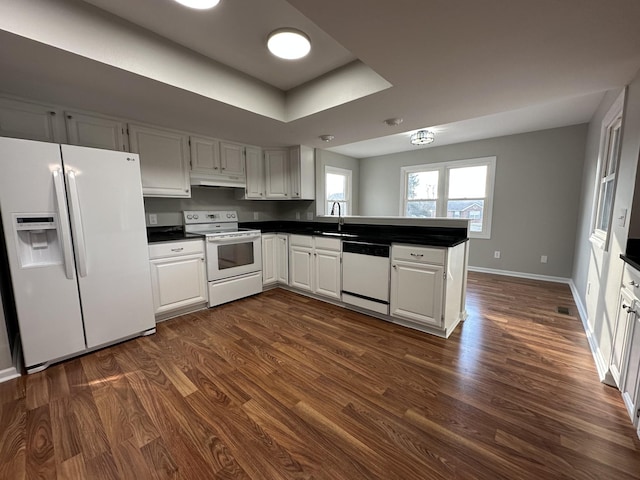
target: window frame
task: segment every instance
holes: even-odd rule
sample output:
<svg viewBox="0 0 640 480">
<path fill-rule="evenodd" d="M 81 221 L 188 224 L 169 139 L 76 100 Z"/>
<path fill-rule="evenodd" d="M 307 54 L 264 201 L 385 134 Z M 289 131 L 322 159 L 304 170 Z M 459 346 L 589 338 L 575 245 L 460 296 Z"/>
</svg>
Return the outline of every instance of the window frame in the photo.
<svg viewBox="0 0 640 480">
<path fill-rule="evenodd" d="M 406 217 L 407 206 L 409 202 L 408 195 L 408 174 L 431 171 L 438 171 L 438 192 L 435 200 L 436 204 L 436 218 L 458 218 L 447 216 L 447 209 L 449 198 L 449 174 L 452 169 L 479 166 L 487 166 L 487 175 L 485 189 L 485 197 L 472 197 L 452 200 L 484 200 L 482 232 L 473 232 L 469 229 L 468 233 L 470 238 L 491 239 L 491 231 L 494 194 L 496 164 L 497 156 L 475 158 L 401 167 L 401 185 L 400 216 Z"/>
<path fill-rule="evenodd" d="M 327 175 L 330 174 L 345 176 L 345 200 L 338 203 L 344 203 L 346 207 L 341 213 L 342 216 L 351 215 L 352 213 L 352 170 L 326 165 L 324 173 L 324 215 L 330 216 L 330 211 L 329 202 L 334 202 L 335 200 L 328 199 L 327 180 Z"/>
<path fill-rule="evenodd" d="M 597 167 L 594 185 L 594 198 L 592 212 L 591 231 L 590 240 L 606 252 L 609 248 L 613 215 L 618 179 L 618 174 L 621 152 L 624 121 L 623 114 L 626 88 L 615 100 L 602 121 Z M 612 186 L 612 200 L 609 206 L 607 226 L 606 230 L 599 228 L 600 221 L 604 213 L 606 186 Z M 611 157 L 612 145 L 611 140 L 617 128 L 619 132 L 617 138 L 618 143 L 615 158 Z M 613 172 L 610 171 L 613 165 Z"/>
</svg>

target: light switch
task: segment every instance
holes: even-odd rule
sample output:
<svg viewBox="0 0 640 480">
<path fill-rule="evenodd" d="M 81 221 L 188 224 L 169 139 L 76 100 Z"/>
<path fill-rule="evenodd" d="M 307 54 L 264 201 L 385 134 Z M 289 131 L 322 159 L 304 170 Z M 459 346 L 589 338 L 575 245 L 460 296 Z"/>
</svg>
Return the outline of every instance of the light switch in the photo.
<svg viewBox="0 0 640 480">
<path fill-rule="evenodd" d="M 158 221 L 158 219 L 157 214 L 149 214 L 149 224 L 152 225 L 157 225 Z"/>
<path fill-rule="evenodd" d="M 624 227 L 626 222 L 627 210 L 626 208 L 621 208 L 619 211 L 617 218 L 619 227 Z"/>
</svg>

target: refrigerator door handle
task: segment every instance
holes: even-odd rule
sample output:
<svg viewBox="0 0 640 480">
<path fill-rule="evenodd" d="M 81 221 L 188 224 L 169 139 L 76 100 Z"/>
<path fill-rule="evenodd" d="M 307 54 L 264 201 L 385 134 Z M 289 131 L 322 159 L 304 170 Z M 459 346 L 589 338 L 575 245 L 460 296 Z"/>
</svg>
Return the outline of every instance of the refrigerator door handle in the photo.
<svg viewBox="0 0 640 480">
<path fill-rule="evenodd" d="M 53 175 L 58 221 L 58 230 L 62 247 L 63 255 L 63 259 L 66 278 L 70 280 L 74 280 L 74 275 L 73 254 L 71 240 L 69 233 L 70 229 L 66 205 L 65 192 L 62 170 L 54 170 Z"/>
<path fill-rule="evenodd" d="M 79 199 L 76 181 L 76 176 L 74 171 L 67 171 L 67 180 L 69 191 L 69 204 L 71 216 L 71 226 L 76 245 L 76 249 L 78 266 L 78 273 L 79 277 L 87 277 L 87 264 L 86 247 L 83 230 Z"/>
</svg>

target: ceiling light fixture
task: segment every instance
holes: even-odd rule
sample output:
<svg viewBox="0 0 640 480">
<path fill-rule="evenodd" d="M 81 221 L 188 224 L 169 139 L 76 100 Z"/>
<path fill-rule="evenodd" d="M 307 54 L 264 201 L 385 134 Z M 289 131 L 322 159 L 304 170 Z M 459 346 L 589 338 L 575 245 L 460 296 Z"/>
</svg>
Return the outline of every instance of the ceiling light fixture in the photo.
<svg viewBox="0 0 640 480">
<path fill-rule="evenodd" d="M 175 0 L 176 2 L 188 7 L 195 9 L 203 10 L 212 8 L 216 6 L 221 0 Z"/>
<path fill-rule="evenodd" d="M 411 135 L 410 140 L 411 145 L 424 145 L 432 143 L 434 140 L 434 132 L 426 130 L 420 130 Z"/>
<path fill-rule="evenodd" d="M 331 141 L 336 137 L 333 135 L 328 134 L 324 135 L 320 135 L 319 138 L 325 142 L 329 142 Z"/>
<path fill-rule="evenodd" d="M 267 43 L 267 47 L 272 54 L 280 58 L 291 60 L 299 59 L 304 57 L 310 52 L 311 46 L 309 37 L 304 32 L 291 28 L 281 28 L 270 33 Z"/>
<path fill-rule="evenodd" d="M 403 121 L 403 118 L 399 117 L 395 117 L 397 118 L 391 118 L 384 120 L 384 123 L 389 126 L 396 126 L 400 125 Z"/>
</svg>

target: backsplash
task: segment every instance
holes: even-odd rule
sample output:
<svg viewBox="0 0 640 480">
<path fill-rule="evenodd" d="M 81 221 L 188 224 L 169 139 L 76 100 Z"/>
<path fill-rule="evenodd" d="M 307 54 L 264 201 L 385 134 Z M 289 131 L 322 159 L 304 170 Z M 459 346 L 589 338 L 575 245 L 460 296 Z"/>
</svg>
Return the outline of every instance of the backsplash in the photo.
<svg viewBox="0 0 640 480">
<path fill-rule="evenodd" d="M 245 200 L 239 197 L 243 194 L 241 189 L 213 187 L 192 187 L 192 198 L 162 198 L 148 197 L 144 198 L 145 213 L 147 226 L 151 226 L 149 222 L 149 214 L 156 214 L 158 223 L 154 226 L 161 226 L 182 225 L 182 211 L 187 210 L 234 210 L 238 212 L 239 222 L 282 220 L 313 220 L 315 209 L 315 201 L 309 200 Z"/>
</svg>

